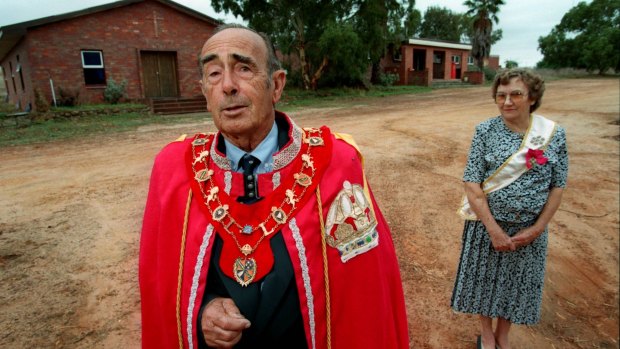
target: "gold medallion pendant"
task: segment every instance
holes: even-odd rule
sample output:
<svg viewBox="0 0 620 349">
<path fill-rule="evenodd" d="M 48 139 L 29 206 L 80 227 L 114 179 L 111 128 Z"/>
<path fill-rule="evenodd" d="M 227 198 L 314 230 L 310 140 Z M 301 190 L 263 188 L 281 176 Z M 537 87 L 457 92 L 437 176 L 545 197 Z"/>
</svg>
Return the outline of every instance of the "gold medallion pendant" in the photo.
<svg viewBox="0 0 620 349">
<path fill-rule="evenodd" d="M 234 263 L 233 268 L 233 273 L 236 280 L 241 286 L 246 287 L 252 282 L 256 274 L 257 266 L 256 261 L 252 258 L 237 258 Z"/>
</svg>

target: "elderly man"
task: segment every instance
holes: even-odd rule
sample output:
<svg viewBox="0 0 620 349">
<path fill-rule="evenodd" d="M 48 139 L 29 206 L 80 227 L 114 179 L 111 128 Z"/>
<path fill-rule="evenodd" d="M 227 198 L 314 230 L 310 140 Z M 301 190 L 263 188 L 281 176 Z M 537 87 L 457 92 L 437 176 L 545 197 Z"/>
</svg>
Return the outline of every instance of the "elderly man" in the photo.
<svg viewBox="0 0 620 349">
<path fill-rule="evenodd" d="M 274 109 L 285 86 L 286 78 L 267 37 L 244 27 L 222 27 L 205 43 L 200 56 L 202 75 L 200 83 L 218 132 L 214 134 L 201 134 L 169 144 L 157 156 L 153 169 L 142 230 L 139 273 L 142 304 L 142 339 L 144 348 L 408 348 L 407 320 L 398 265 L 389 229 L 372 196 L 361 165 L 361 157 L 350 136 L 330 132 L 328 128 L 300 128 L 286 115 Z"/>
</svg>

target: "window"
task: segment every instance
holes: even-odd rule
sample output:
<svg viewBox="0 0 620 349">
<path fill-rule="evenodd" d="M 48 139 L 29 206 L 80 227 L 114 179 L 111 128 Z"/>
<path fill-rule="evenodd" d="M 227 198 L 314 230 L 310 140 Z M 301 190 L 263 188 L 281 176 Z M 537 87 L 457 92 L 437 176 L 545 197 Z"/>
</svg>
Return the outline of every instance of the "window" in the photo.
<svg viewBox="0 0 620 349">
<path fill-rule="evenodd" d="M 474 64 L 474 60 L 473 56 L 468 56 L 468 60 L 467 64 L 469 65 L 473 65 Z"/>
<path fill-rule="evenodd" d="M 105 77 L 105 71 L 102 53 L 102 51 L 88 51 L 85 50 L 81 51 L 82 63 L 84 73 L 85 85 L 105 85 L 106 82 Z"/>
<path fill-rule="evenodd" d="M 433 56 L 433 63 L 436 64 L 441 64 L 443 62 L 443 58 L 441 54 L 437 53 L 434 53 Z"/>
<path fill-rule="evenodd" d="M 460 64 L 460 61 L 461 57 L 457 55 L 453 55 L 452 58 L 452 62 L 456 64 Z"/>
</svg>

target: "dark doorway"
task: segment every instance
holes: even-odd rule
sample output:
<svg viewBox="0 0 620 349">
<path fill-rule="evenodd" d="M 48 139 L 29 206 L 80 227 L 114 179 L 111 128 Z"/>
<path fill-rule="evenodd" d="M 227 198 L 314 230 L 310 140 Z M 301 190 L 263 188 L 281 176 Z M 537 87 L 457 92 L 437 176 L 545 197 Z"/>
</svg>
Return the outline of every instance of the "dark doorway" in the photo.
<svg viewBox="0 0 620 349">
<path fill-rule="evenodd" d="M 444 73 L 445 55 L 445 51 L 435 51 L 433 54 L 433 77 L 432 75 L 433 80 L 436 79 L 445 79 Z"/>
<path fill-rule="evenodd" d="M 422 71 L 426 69 L 426 50 L 420 49 L 414 49 L 413 52 L 413 69 L 416 71 Z"/>
<path fill-rule="evenodd" d="M 165 52 L 141 51 L 141 61 L 143 73 L 145 97 L 178 97 L 177 73 L 176 62 L 176 52 Z"/>
</svg>

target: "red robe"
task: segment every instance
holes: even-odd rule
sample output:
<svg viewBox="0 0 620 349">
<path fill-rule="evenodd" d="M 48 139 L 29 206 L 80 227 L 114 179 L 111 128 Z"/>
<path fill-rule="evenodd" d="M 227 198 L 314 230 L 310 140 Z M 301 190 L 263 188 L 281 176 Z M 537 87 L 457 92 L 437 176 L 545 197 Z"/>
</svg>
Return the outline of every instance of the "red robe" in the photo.
<svg viewBox="0 0 620 349">
<path fill-rule="evenodd" d="M 272 172 L 259 176 L 259 194 L 268 198 L 251 205 L 261 220 L 275 202 L 282 202 L 281 198 L 270 200 L 270 196 L 291 187 L 299 168 L 313 166 L 316 172 L 308 191 L 294 206 L 283 204 L 286 212 L 291 212 L 285 223 L 277 227 L 283 237 L 293 265 L 308 348 L 331 348 L 338 349 L 361 348 L 409 348 L 408 329 L 402 287 L 397 260 L 389 229 L 366 183 L 360 156 L 356 148 L 324 127 L 315 131 L 302 130 L 286 117 L 291 126 L 286 162 Z M 197 348 L 197 317 L 205 287 L 215 233 L 230 239 L 208 209 L 192 168 L 198 150 L 192 144 L 194 138 L 170 143 L 157 155 L 152 172 L 141 237 L 139 272 L 142 313 L 142 342 L 144 348 Z M 243 192 L 242 179 L 239 174 L 213 165 L 213 183 L 232 197 Z M 319 134 L 323 141 L 315 154 L 306 150 L 308 137 Z M 303 154 L 312 154 L 311 163 L 300 159 Z M 319 203 L 322 208 L 324 233 L 319 218 Z M 215 148 L 210 148 L 210 158 L 218 155 Z M 214 135 L 197 137 L 212 141 Z M 317 183 L 320 194 L 320 204 L 317 199 Z M 266 264 L 259 258 L 259 268 Z M 291 148 L 295 158 L 290 160 Z M 326 287 L 325 272 L 329 280 Z M 239 253 L 233 248 L 230 253 Z"/>
</svg>

